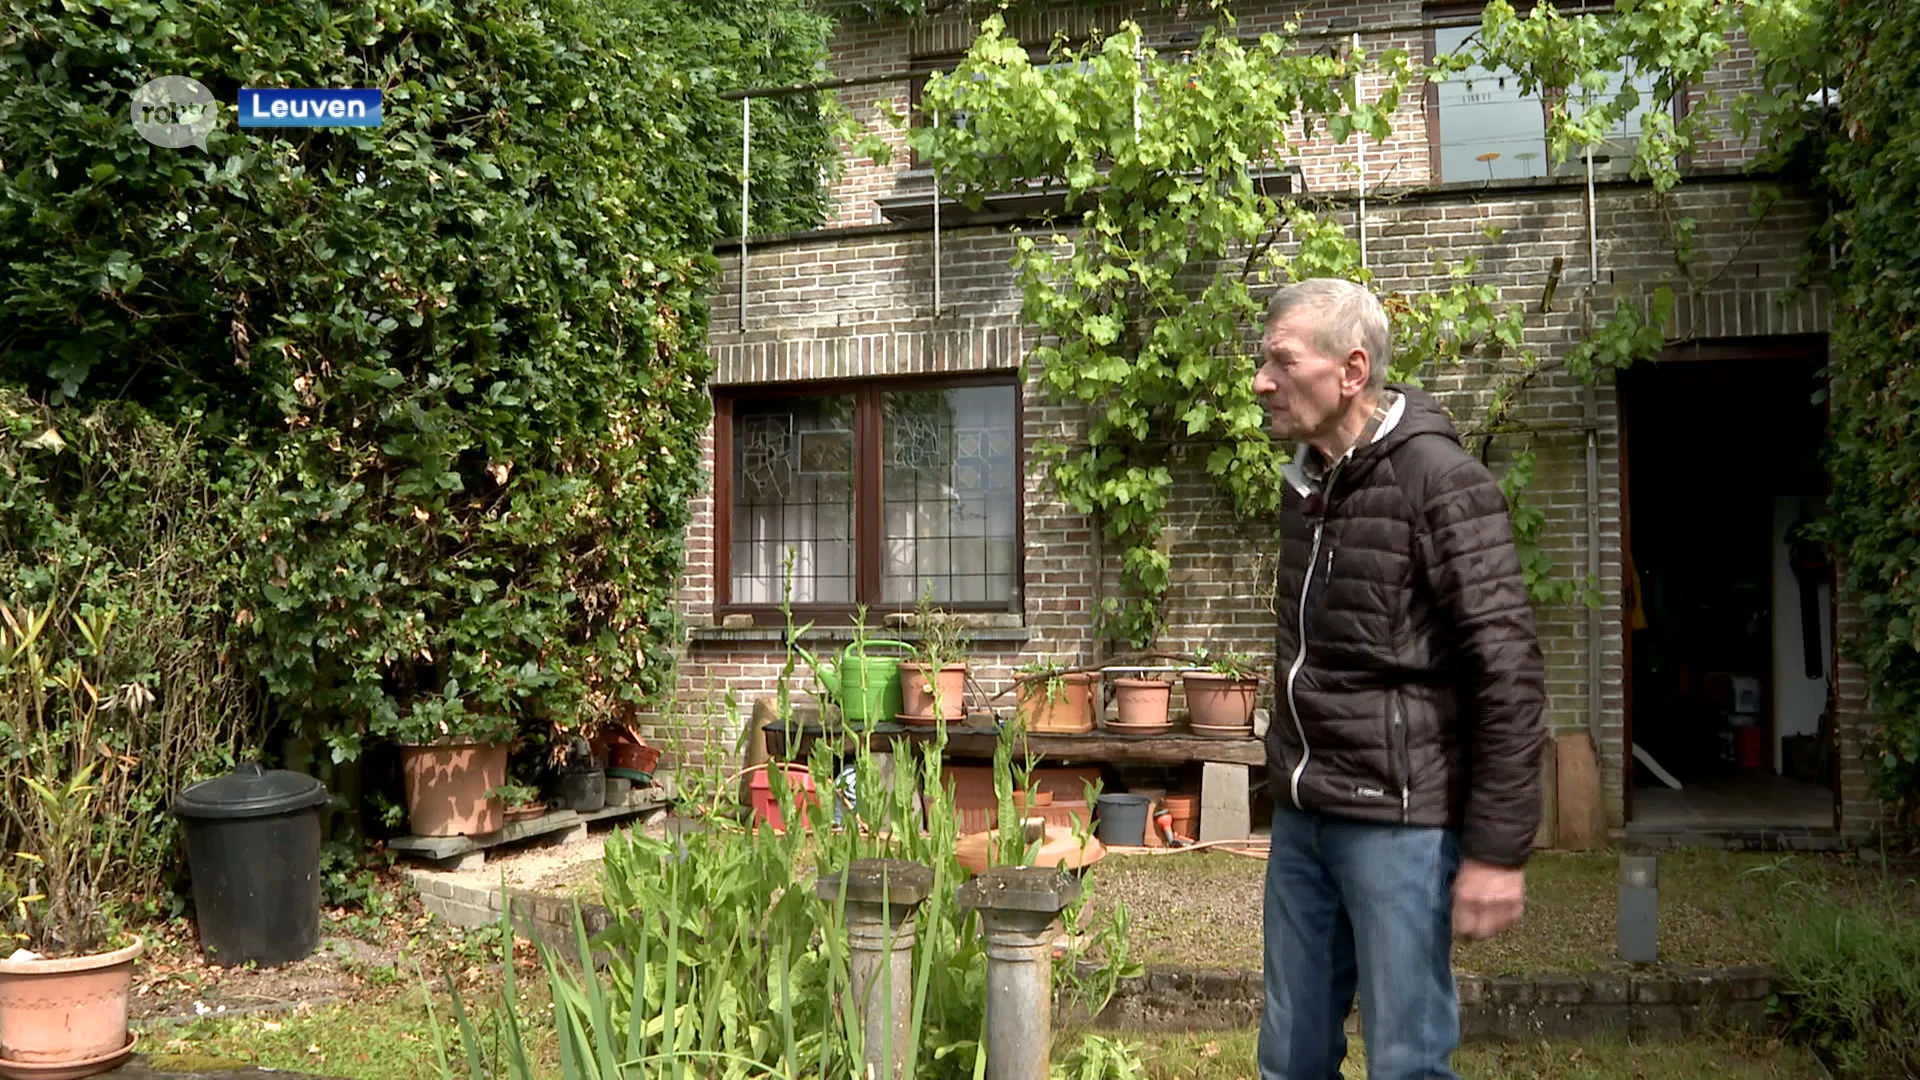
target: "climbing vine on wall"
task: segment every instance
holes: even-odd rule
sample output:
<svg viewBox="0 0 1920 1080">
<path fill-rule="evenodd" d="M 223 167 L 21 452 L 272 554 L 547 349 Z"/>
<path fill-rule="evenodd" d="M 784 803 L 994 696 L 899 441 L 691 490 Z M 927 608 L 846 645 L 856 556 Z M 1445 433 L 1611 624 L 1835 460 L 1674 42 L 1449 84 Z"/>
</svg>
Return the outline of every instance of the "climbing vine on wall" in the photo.
<svg viewBox="0 0 1920 1080">
<path fill-rule="evenodd" d="M 1831 63 L 1827 56 L 1847 58 L 1837 68 L 1837 123 L 1829 130 L 1777 109 L 1787 128 L 1820 136 L 1823 186 L 1837 201 L 1831 236 L 1840 251 L 1833 274 L 1836 308 L 1829 361 L 1831 513 L 1826 532 L 1845 571 L 1845 590 L 1858 598 L 1865 625 L 1853 645 L 1868 674 L 1879 729 L 1874 745 L 1883 795 L 1902 803 L 1909 825 L 1920 802 L 1920 320 L 1920 249 L 1913 240 L 1920 232 L 1920 71 L 1912 61 L 1920 42 L 1920 9 L 1894 0 L 1858 0 L 1831 8 L 1826 25 L 1802 18 L 1802 35 L 1782 35 L 1800 62 L 1783 73 L 1783 81 L 1801 90 Z"/>
<path fill-rule="evenodd" d="M 1035 449 L 1059 495 L 1079 512 L 1095 515 L 1119 549 L 1126 598 L 1109 598 L 1101 615 L 1108 635 L 1142 646 L 1154 637 L 1171 564 L 1161 538 L 1172 479 L 1158 444 L 1169 433 L 1216 443 L 1206 468 L 1241 513 L 1268 511 L 1277 497 L 1279 460 L 1247 377 L 1244 335 L 1260 311 L 1251 285 L 1285 265 L 1331 272 L 1348 260 L 1336 228 L 1279 197 L 1290 124 L 1334 127 L 1337 138 L 1359 128 L 1381 139 L 1410 71 L 1404 52 L 1379 58 L 1393 80 L 1383 97 L 1363 106 L 1352 97 L 1351 59 L 1300 53 L 1276 33 L 1246 44 L 1215 28 L 1186 56 L 1164 57 L 1146 47 L 1135 23 L 1082 48 L 1056 47 L 1049 64 L 1034 64 L 997 16 L 988 19 L 968 58 L 950 77 L 930 80 L 921 105 L 937 122 L 916 132 L 916 147 L 955 195 L 976 205 L 986 196 L 1028 182 L 1063 188 L 1067 212 L 1079 215 L 1079 230 L 1020 235 L 1014 259 L 1028 319 L 1042 336 L 1029 358 L 1046 396 L 1085 409 L 1085 443 L 1044 442 Z M 1287 261 L 1276 244 L 1286 224 L 1299 234 L 1299 250 Z"/>
<path fill-rule="evenodd" d="M 910 136 L 947 191 L 970 204 L 1023 185 L 1048 185 L 1065 192 L 1063 224 L 1019 236 L 1015 258 L 1027 319 L 1041 335 L 1029 358 L 1045 395 L 1085 410 L 1085 441 L 1042 440 L 1035 452 L 1062 501 L 1097 520 L 1118 548 L 1124 596 L 1107 598 L 1100 615 L 1104 635 L 1140 647 L 1156 636 L 1171 563 L 1162 539 L 1172 479 L 1163 449 L 1170 439 L 1212 444 L 1205 468 L 1239 515 L 1255 517 L 1275 510 L 1283 450 L 1272 443 L 1250 385 L 1261 285 L 1313 276 L 1368 277 L 1333 207 L 1290 196 L 1275 175 L 1301 137 L 1386 139 L 1402 94 L 1420 71 L 1402 50 L 1368 53 L 1301 50 L 1287 32 L 1240 40 L 1226 18 L 1191 49 L 1166 57 L 1145 46 L 1134 24 L 1080 47 L 1056 43 L 1046 63 L 1035 64 L 995 16 L 952 75 L 930 79 L 920 107 L 936 118 Z M 1663 192 L 1679 179 L 1677 160 L 1705 128 L 1699 117 L 1675 122 L 1667 105 L 1723 52 L 1728 7 L 1717 0 L 1628 2 L 1607 18 L 1537 6 L 1524 19 L 1499 0 L 1462 53 L 1437 59 L 1423 72 L 1440 79 L 1476 63 L 1514 70 L 1525 88 L 1554 102 L 1547 135 L 1556 160 L 1600 141 L 1637 107 L 1648 117 L 1634 168 Z M 1658 351 L 1673 297 L 1617 298 L 1602 311 L 1590 289 L 1581 297 L 1586 339 L 1563 358 L 1548 360 L 1523 345 L 1527 319 L 1467 262 L 1444 267 L 1445 287 L 1389 298 L 1397 334 L 1393 375 L 1404 379 L 1476 358 L 1498 366 L 1490 406 L 1466 427 L 1470 443 L 1509 430 L 1513 402 L 1542 372 L 1563 364 L 1590 382 Z M 1504 480 L 1535 601 L 1598 600 L 1594 582 L 1558 579 L 1539 541 L 1544 515 L 1522 502 L 1532 458 L 1524 450 Z M 1374 86 L 1364 101 L 1353 94 L 1355 72 L 1366 71 Z"/>
</svg>

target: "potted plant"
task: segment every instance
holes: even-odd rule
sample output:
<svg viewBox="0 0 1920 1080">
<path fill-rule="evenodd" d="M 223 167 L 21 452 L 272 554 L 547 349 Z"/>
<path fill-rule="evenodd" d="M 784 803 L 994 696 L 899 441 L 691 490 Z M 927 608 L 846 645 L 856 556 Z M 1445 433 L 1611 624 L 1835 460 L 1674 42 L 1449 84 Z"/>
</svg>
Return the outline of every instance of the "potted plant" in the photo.
<svg viewBox="0 0 1920 1080">
<path fill-rule="evenodd" d="M 1045 660 L 1034 660 L 1017 669 L 1015 678 L 1018 689 L 1017 713 L 1028 732 L 1077 734 L 1089 731 L 1094 727 L 1091 703 L 1092 674 L 1081 672 L 1067 672 L 1064 665 Z"/>
<path fill-rule="evenodd" d="M 91 611 L 73 617 L 86 649 L 82 656 L 51 659 L 49 625 L 57 604 L 39 611 L 0 603 L 0 785 L 7 818 L 4 832 L 14 850 L 0 867 L 0 926 L 10 940 L 0 954 L 0 1077 L 57 1075 L 81 1077 L 111 1069 L 131 1054 L 134 1040 L 126 1022 L 133 967 L 144 951 L 141 938 L 122 929 L 101 883 L 121 850 L 130 815 L 122 812 L 134 781 L 135 762 L 114 752 L 110 744 L 112 722 L 144 711 L 154 698 L 138 683 L 115 684 L 109 646 L 113 617 Z"/>
<path fill-rule="evenodd" d="M 1251 734 L 1253 713 L 1258 686 L 1260 666 L 1249 654 L 1230 652 L 1215 658 L 1203 647 L 1195 657 L 1203 667 L 1183 671 L 1182 677 L 1191 727 L 1195 734 L 1244 737 Z"/>
<path fill-rule="evenodd" d="M 1114 682 L 1116 709 L 1116 718 L 1107 725 L 1110 729 L 1123 734 L 1156 734 L 1171 730 L 1170 711 L 1171 683 L 1161 679 L 1147 678 L 1116 678 Z"/>
<path fill-rule="evenodd" d="M 539 788 L 512 780 L 496 787 L 488 793 L 490 799 L 498 802 L 503 808 L 503 819 L 507 824 L 536 819 L 547 813 L 548 806 L 540 797 Z"/>
<path fill-rule="evenodd" d="M 965 719 L 964 699 L 967 676 L 966 656 L 970 644 L 963 625 L 957 617 L 934 609 L 930 587 L 923 595 L 915 611 L 914 622 L 921 638 L 914 660 L 899 664 L 902 693 L 902 721 L 919 726 L 933 726 L 941 721 L 954 722 Z"/>
<path fill-rule="evenodd" d="M 516 728 L 511 717 L 467 708 L 456 680 L 449 680 L 444 695 L 415 702 L 407 714 L 374 725 L 374 733 L 400 745 L 408 824 L 414 835 L 440 837 L 487 834 L 501 829 L 505 822 L 503 805 L 491 793 L 507 782 L 508 750 Z"/>
</svg>

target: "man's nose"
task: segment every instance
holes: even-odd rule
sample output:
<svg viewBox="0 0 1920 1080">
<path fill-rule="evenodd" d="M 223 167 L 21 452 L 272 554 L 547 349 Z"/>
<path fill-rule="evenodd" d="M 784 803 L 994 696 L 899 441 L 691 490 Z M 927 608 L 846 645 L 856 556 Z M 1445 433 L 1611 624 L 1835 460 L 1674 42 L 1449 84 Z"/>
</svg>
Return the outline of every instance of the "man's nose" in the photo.
<svg viewBox="0 0 1920 1080">
<path fill-rule="evenodd" d="M 1263 396 L 1273 393 L 1277 388 L 1275 381 L 1267 375 L 1266 370 L 1263 367 L 1256 369 L 1252 383 L 1252 390 L 1257 395 Z"/>
</svg>

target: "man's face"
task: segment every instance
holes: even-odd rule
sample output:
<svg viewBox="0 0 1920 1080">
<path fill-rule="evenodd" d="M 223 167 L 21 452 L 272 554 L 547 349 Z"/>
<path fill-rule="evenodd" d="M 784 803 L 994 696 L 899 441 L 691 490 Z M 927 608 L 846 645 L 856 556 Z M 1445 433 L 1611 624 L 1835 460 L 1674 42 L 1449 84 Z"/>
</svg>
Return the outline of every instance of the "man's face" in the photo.
<svg viewBox="0 0 1920 1080">
<path fill-rule="evenodd" d="M 1261 362 L 1253 381 L 1253 390 L 1266 408 L 1274 436 L 1285 441 L 1310 440 L 1335 428 L 1349 400 L 1357 390 L 1354 376 L 1357 370 L 1360 385 L 1364 385 L 1365 365 L 1358 352 L 1332 357 L 1321 352 L 1313 340 L 1320 312 L 1303 306 L 1268 324 L 1263 338 Z"/>
</svg>

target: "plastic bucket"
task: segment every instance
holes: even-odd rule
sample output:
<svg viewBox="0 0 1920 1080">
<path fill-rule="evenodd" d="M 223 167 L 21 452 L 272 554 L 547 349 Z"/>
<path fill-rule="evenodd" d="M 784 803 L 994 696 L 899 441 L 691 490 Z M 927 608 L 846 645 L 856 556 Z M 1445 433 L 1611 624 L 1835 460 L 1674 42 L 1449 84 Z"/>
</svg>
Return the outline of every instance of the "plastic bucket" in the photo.
<svg viewBox="0 0 1920 1080">
<path fill-rule="evenodd" d="M 1146 794 L 1101 794 L 1096 801 L 1096 836 L 1103 844 L 1111 846 L 1144 846 L 1151 800 Z"/>
</svg>

